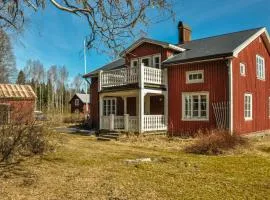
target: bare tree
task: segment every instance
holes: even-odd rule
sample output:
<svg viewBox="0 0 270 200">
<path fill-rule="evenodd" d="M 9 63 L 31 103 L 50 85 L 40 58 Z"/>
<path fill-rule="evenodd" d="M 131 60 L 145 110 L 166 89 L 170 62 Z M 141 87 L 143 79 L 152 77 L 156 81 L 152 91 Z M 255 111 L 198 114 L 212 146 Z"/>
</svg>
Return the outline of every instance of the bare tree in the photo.
<svg viewBox="0 0 270 200">
<path fill-rule="evenodd" d="M 49 0 L 55 7 L 63 11 L 68 12 L 77 16 L 85 19 L 89 26 L 89 34 L 87 38 L 87 48 L 94 48 L 98 50 L 108 49 L 112 55 L 116 55 L 124 48 L 127 41 L 140 35 L 145 27 L 152 23 L 156 23 L 175 16 L 172 8 L 173 0 L 76 0 L 78 1 L 70 0 Z M 24 18 L 24 7 L 26 5 L 36 11 L 40 7 L 44 8 L 46 0 L 23 0 L 25 1 L 12 0 L 8 1 L 0 0 L 0 26 L 16 29 L 23 26 Z"/>
<path fill-rule="evenodd" d="M 82 84 L 84 80 L 83 79 L 81 74 L 78 74 L 78 75 L 74 77 L 73 82 L 73 87 L 75 90 L 75 92 L 80 92 L 82 88 Z"/>
<path fill-rule="evenodd" d="M 14 74 L 16 71 L 15 63 L 15 59 L 12 51 L 12 47 L 8 36 L 1 28 L 0 30 L 0 83 L 6 83 L 10 82 L 13 77 L 16 74 Z"/>
</svg>

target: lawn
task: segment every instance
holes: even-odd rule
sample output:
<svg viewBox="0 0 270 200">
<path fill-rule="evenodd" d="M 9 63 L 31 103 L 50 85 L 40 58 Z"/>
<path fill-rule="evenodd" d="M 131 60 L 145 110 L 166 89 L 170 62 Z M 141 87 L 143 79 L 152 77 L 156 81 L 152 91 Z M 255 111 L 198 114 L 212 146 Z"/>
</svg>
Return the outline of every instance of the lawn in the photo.
<svg viewBox="0 0 270 200">
<path fill-rule="evenodd" d="M 133 199 L 270 199 L 270 136 L 260 139 L 251 139 L 251 147 L 235 150 L 220 156 L 210 156 L 196 155 L 184 153 L 183 148 L 191 141 L 178 139 L 170 140 L 163 136 L 154 136 L 126 139 L 118 141 L 104 142 L 97 141 L 94 137 L 70 134 L 61 134 L 58 138 L 60 144 L 55 151 L 46 155 L 42 158 L 38 157 L 26 159 L 17 164 L 0 167 L 0 199 L 102 199 L 116 200 Z M 125 160 L 136 158 L 151 158 L 153 162 L 130 163 Z"/>
</svg>

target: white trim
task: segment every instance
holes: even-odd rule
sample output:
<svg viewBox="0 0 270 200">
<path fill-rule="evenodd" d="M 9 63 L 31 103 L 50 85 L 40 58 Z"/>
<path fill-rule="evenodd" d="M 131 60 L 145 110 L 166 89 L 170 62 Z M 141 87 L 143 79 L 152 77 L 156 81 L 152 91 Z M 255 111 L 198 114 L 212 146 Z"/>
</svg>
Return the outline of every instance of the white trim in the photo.
<svg viewBox="0 0 270 200">
<path fill-rule="evenodd" d="M 204 81 L 204 70 L 196 70 L 192 71 L 186 71 L 186 83 L 188 84 L 199 83 L 203 83 Z M 202 79 L 198 79 L 190 80 L 189 77 L 190 75 L 194 75 L 195 74 L 200 74 L 202 75 Z"/>
<path fill-rule="evenodd" d="M 155 54 L 157 55 L 153 55 L 152 58 L 152 64 L 153 66 L 152 67 L 156 68 L 156 67 L 155 64 L 156 66 L 155 59 L 155 58 L 159 58 L 159 65 L 158 69 L 161 69 L 161 54 Z"/>
<path fill-rule="evenodd" d="M 237 47 L 237 48 L 233 50 L 233 56 L 236 57 L 237 57 L 239 53 L 253 41 L 262 34 L 265 33 L 268 40 L 268 43 L 270 43 L 269 35 L 266 29 L 267 28 L 262 28 L 253 35 L 249 38 L 243 43 Z M 270 49 L 268 49 L 269 50 L 270 52 Z"/>
<path fill-rule="evenodd" d="M 182 121 L 209 121 L 209 106 L 210 102 L 209 97 L 209 92 L 207 91 L 200 91 L 198 92 L 182 92 Z M 198 95 L 200 101 L 200 95 L 206 95 L 206 117 L 204 118 L 195 118 L 197 117 L 187 118 L 185 116 L 185 97 L 188 96 L 195 96 L 193 95 Z M 200 105 L 198 105 L 198 115 L 200 112 Z M 191 103 L 191 114 L 193 110 L 192 109 L 192 100 Z"/>
<path fill-rule="evenodd" d="M 136 61 L 137 62 L 137 66 L 136 67 L 138 67 L 139 67 L 139 59 L 135 58 L 133 59 L 131 59 L 130 63 L 131 67 L 135 67 L 136 66 L 134 66 L 133 62 Z"/>
<path fill-rule="evenodd" d="M 153 57 L 149 55 L 141 57 L 138 58 L 140 62 L 139 62 L 141 66 L 143 62 L 141 61 L 144 59 L 149 59 L 149 66 L 143 65 L 146 67 L 151 67 L 152 63 L 151 61 L 153 60 L 151 58 Z"/>
<path fill-rule="evenodd" d="M 249 121 L 253 119 L 253 102 L 252 93 L 244 93 L 244 117 L 245 121 Z M 245 104 L 246 102 L 245 101 L 246 97 L 250 97 L 250 110 L 246 110 L 250 112 L 250 116 L 246 117 L 245 114 L 245 110 L 246 112 L 245 108 Z"/>
<path fill-rule="evenodd" d="M 229 129 L 231 134 L 233 134 L 233 129 L 234 131 L 233 126 L 233 104 L 234 106 L 233 101 L 233 66 L 232 61 L 230 58 L 228 61 L 228 70 L 229 86 L 229 100 L 230 110 L 229 125 Z"/>
<path fill-rule="evenodd" d="M 266 72 L 265 65 L 265 61 L 264 57 L 263 57 L 258 54 L 256 54 L 256 75 L 257 79 L 265 81 L 265 70 Z M 258 73 L 258 62 L 259 58 L 262 62 L 262 68 L 259 68 L 259 70 L 260 70 L 262 70 L 262 74 L 263 73 L 261 77 L 260 75 L 260 71 L 259 72 L 259 75 Z"/>
<path fill-rule="evenodd" d="M 224 60 L 229 59 L 234 57 L 231 56 L 229 57 L 218 58 L 208 59 L 198 60 L 194 61 L 190 61 L 179 63 L 169 63 L 167 64 L 163 62 L 165 62 L 171 58 L 169 58 L 167 59 L 162 62 L 163 63 L 164 63 L 165 66 L 169 66 L 180 65 L 190 64 L 197 63 L 207 62 L 211 61 Z"/>
<path fill-rule="evenodd" d="M 241 62 L 239 66 L 240 68 L 239 67 L 240 73 L 241 76 L 246 76 L 246 64 Z M 242 69 L 243 69 L 243 70 L 242 71 Z"/>
<path fill-rule="evenodd" d="M 150 39 L 145 38 L 137 40 L 135 43 L 134 43 L 127 49 L 120 53 L 120 56 L 122 56 L 127 53 L 128 53 L 133 50 L 139 46 L 144 43 L 148 43 L 153 44 L 160 46 L 164 48 L 167 48 L 175 50 L 181 52 L 185 51 L 186 49 L 179 47 L 175 45 L 169 44 L 166 45 L 166 44 L 163 45 L 157 42 L 151 41 L 148 40 Z"/>
<path fill-rule="evenodd" d="M 102 116 L 110 116 L 112 114 L 117 115 L 117 98 L 113 97 L 104 97 L 102 101 L 103 101 L 102 103 L 103 109 L 104 107 L 104 101 L 109 101 L 111 102 L 110 114 L 108 114 L 107 106 L 106 106 L 105 110 L 106 108 L 106 115 L 104 115 L 104 108 L 103 111 Z M 112 113 L 112 103 L 113 99 L 115 102 L 115 113 Z"/>
</svg>

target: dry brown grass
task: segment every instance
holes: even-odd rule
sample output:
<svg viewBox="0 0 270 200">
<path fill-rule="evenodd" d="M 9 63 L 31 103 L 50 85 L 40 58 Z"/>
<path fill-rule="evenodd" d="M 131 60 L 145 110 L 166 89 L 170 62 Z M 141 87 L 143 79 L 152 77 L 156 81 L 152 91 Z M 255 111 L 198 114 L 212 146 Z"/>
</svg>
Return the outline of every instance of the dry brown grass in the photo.
<svg viewBox="0 0 270 200">
<path fill-rule="evenodd" d="M 97 142 L 94 137 L 76 135 L 60 134 L 61 144 L 54 153 L 49 154 L 42 158 L 37 157 L 23 161 L 16 165 L 0 167 L 0 193 L 1 199 L 25 199 L 29 200 L 36 199 L 117 199 L 121 200 L 128 199 L 231 199 L 264 199 L 269 195 L 270 183 L 270 153 L 260 151 L 261 143 L 265 149 L 270 146 L 270 140 L 266 138 L 259 140 L 252 140 L 255 150 L 223 156 L 203 156 L 184 153 L 183 146 L 193 141 L 186 142 L 179 139 L 169 139 L 164 136 L 159 136 L 123 138 L 117 142 Z M 125 159 L 147 158 L 151 158 L 156 161 L 149 163 L 128 164 Z"/>
</svg>

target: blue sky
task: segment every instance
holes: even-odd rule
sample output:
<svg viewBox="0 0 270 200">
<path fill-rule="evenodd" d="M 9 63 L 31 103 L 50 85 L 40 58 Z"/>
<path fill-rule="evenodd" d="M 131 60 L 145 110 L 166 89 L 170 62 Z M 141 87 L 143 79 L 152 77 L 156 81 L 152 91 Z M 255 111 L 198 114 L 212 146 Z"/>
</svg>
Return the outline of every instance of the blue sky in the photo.
<svg viewBox="0 0 270 200">
<path fill-rule="evenodd" d="M 84 74 L 83 45 L 84 38 L 88 33 L 88 28 L 86 23 L 82 18 L 60 11 L 48 4 L 47 8 L 43 12 L 42 10 L 37 13 L 28 13 L 27 15 L 30 20 L 26 25 L 24 33 L 18 36 L 13 36 L 13 46 L 18 69 L 25 67 L 26 60 L 30 59 L 39 59 L 47 69 L 53 64 L 60 65 L 64 65 L 68 68 L 70 75 L 70 79 L 79 73 Z M 236 31 L 252 28 L 265 26 L 270 32 L 270 0 L 225 0 L 221 1 L 215 0 L 175 0 L 175 5 L 174 7 L 176 15 L 175 21 L 171 20 L 149 26 L 146 30 L 147 36 L 155 39 L 173 43 L 177 43 L 177 21 L 182 20 L 192 28 L 192 39 L 196 39 Z M 87 71 L 91 71 L 109 62 L 110 58 L 106 55 L 99 54 L 94 51 L 90 51 L 87 55 Z"/>
</svg>

